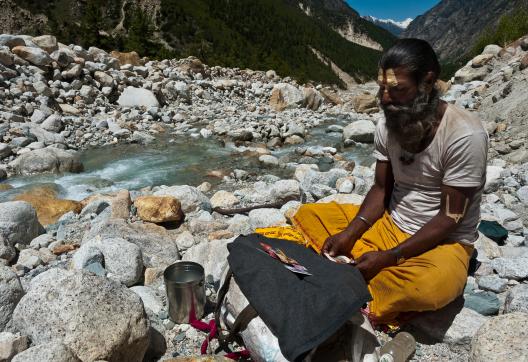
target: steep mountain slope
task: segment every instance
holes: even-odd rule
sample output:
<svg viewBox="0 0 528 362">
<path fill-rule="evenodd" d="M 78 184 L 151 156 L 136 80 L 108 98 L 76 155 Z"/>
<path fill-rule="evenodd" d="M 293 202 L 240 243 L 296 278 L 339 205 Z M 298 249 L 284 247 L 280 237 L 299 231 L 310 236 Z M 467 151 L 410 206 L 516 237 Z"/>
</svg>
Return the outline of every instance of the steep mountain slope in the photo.
<svg viewBox="0 0 528 362">
<path fill-rule="evenodd" d="M 441 2 L 423 15 L 416 18 L 402 34 L 401 37 L 415 37 L 425 39 L 431 43 L 443 61 L 456 61 L 468 53 L 481 34 L 487 27 L 496 25 L 502 15 L 509 13 L 522 4 L 528 4 L 527 0 L 442 0 Z"/>
<path fill-rule="evenodd" d="M 107 49 L 137 50 L 140 54 L 157 57 L 182 57 L 194 55 L 211 65 L 258 69 L 273 69 L 282 75 L 291 75 L 302 81 L 314 81 L 346 85 L 342 78 L 331 69 L 333 63 L 357 82 L 374 77 L 381 49 L 391 44 L 395 38 L 388 32 L 364 20 L 342 0 L 249 0 L 241 1 L 219 0 L 116 0 L 112 1 L 96 0 L 85 1 L 73 0 L 44 0 L 37 2 L 26 0 L 1 0 L 12 12 L 6 18 L 17 19 L 23 16 L 25 21 L 0 24 L 0 31 L 7 32 L 36 34 L 53 33 L 63 42 L 97 46 Z"/>
<path fill-rule="evenodd" d="M 391 19 L 379 19 L 375 17 L 371 16 L 367 16 L 363 17 L 370 22 L 388 31 L 396 36 L 400 36 L 403 31 L 409 26 L 413 19 L 409 18 L 403 21 L 399 22 L 395 21 Z"/>
</svg>

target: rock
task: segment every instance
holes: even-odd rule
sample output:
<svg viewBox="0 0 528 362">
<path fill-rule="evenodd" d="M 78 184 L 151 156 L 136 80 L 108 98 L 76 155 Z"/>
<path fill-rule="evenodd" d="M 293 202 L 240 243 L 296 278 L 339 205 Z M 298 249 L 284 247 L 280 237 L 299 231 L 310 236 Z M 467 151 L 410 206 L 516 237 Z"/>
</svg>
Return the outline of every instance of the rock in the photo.
<svg viewBox="0 0 528 362">
<path fill-rule="evenodd" d="M 81 74 L 83 69 L 81 65 L 79 64 L 71 64 L 68 68 L 61 73 L 61 77 L 66 80 L 71 81 L 75 80 L 79 78 Z M 84 98 L 90 99 L 88 103 L 92 103 L 94 94 L 93 93 L 93 88 L 86 86 L 85 85 L 82 96 Z M 82 86 L 81 89 L 82 91 Z"/>
<path fill-rule="evenodd" d="M 270 107 L 276 111 L 282 111 L 286 109 L 299 108 L 303 104 L 304 100 L 304 96 L 303 92 L 296 87 L 290 84 L 286 83 L 279 83 L 274 86 L 272 91 L 271 96 L 269 103 Z"/>
<path fill-rule="evenodd" d="M 125 65 L 129 64 L 132 65 L 137 66 L 141 65 L 140 57 L 139 57 L 138 53 L 134 51 L 130 52 L 124 52 L 112 51 L 110 54 L 111 57 L 118 59 L 120 65 Z"/>
<path fill-rule="evenodd" d="M 525 343 L 528 336 L 528 314 L 520 312 L 494 317 L 481 326 L 471 342 L 471 351 L 469 357 L 469 362 L 474 362 L 487 361 L 491 362 L 514 361 L 524 361 L 528 355 L 528 344 Z"/>
<path fill-rule="evenodd" d="M 180 250 L 184 250 L 188 249 L 193 246 L 196 242 L 194 236 L 188 231 L 184 231 L 177 237 L 176 242 Z"/>
<path fill-rule="evenodd" d="M 437 311 L 424 313 L 413 319 L 410 324 L 420 332 L 437 341 L 442 341 L 451 346 L 457 346 L 469 349 L 469 346 L 473 337 L 479 329 L 488 319 L 488 318 L 468 308 L 461 308 L 454 302 Z"/>
<path fill-rule="evenodd" d="M 336 105 L 344 104 L 342 100 L 337 93 L 328 88 L 321 88 L 320 93 L 327 102 Z"/>
<path fill-rule="evenodd" d="M 9 332 L 0 332 L 0 361 L 10 361 L 17 354 L 27 349 L 28 344 L 28 340 L 26 336 L 15 335 Z"/>
<path fill-rule="evenodd" d="M 29 191 L 28 193 L 19 194 L 14 199 L 18 201 L 24 201 L 30 204 L 36 211 L 39 222 L 44 226 L 56 223 L 61 216 L 69 212 L 73 212 L 77 214 L 81 212 L 81 205 L 79 202 L 71 200 L 66 200 L 58 199 L 53 197 L 41 196 L 33 194 Z"/>
<path fill-rule="evenodd" d="M 486 173 L 486 181 L 484 190 L 487 193 L 493 192 L 497 190 L 502 180 L 501 175 L 504 170 L 504 168 L 497 166 L 487 166 Z"/>
<path fill-rule="evenodd" d="M 292 200 L 296 200 L 300 199 L 301 195 L 300 185 L 298 181 L 294 180 L 279 180 L 272 185 L 270 193 L 274 201 L 278 202 L 282 202 Z"/>
<path fill-rule="evenodd" d="M 17 355 L 13 358 L 12 362 L 82 362 L 73 353 L 70 349 L 63 344 L 58 342 L 51 342 L 38 345 L 30 348 Z"/>
<path fill-rule="evenodd" d="M 121 190 L 112 198 L 111 205 L 112 212 L 111 213 L 111 217 L 117 219 L 122 219 L 127 220 L 130 215 L 130 208 L 132 203 L 129 191 L 125 189 L 126 190 Z"/>
<path fill-rule="evenodd" d="M 114 82 L 114 80 L 112 76 L 104 72 L 98 71 L 97 70 L 94 74 L 94 79 L 100 83 L 102 87 L 112 87 Z"/>
<path fill-rule="evenodd" d="M 528 278 L 528 257 L 505 258 L 501 258 L 492 259 L 491 264 L 492 268 L 496 271 L 501 278 L 513 279 L 518 280 L 522 280 Z"/>
<path fill-rule="evenodd" d="M 522 203 L 526 205 L 528 205 L 528 186 L 521 186 L 517 191 L 517 196 Z"/>
<path fill-rule="evenodd" d="M 11 155 L 12 154 L 12 150 L 10 146 L 4 143 L 0 143 L 0 160 L 1 160 Z"/>
<path fill-rule="evenodd" d="M 482 53 L 483 54 L 490 54 L 494 56 L 497 56 L 501 52 L 503 48 L 499 46 L 494 44 L 490 44 L 485 47 Z"/>
<path fill-rule="evenodd" d="M 127 286 L 131 286 L 137 283 L 141 278 L 143 274 L 143 259 L 141 249 L 136 245 L 121 238 L 111 238 L 105 239 L 99 238 L 95 238 L 89 241 L 84 242 L 80 249 L 87 248 L 95 248 L 100 250 L 104 258 L 104 267 L 108 273 L 108 278 L 119 282 Z M 92 262 L 84 261 L 84 265 L 88 265 L 99 260 L 93 258 Z M 85 251 L 85 255 L 89 255 Z"/>
<path fill-rule="evenodd" d="M 39 253 L 37 250 L 29 249 L 25 249 L 21 251 L 20 252 L 17 262 L 18 265 L 21 265 L 29 269 L 33 269 L 39 265 L 43 264 L 43 262 L 40 257 Z"/>
<path fill-rule="evenodd" d="M 145 286 L 135 286 L 130 288 L 130 290 L 137 294 L 141 299 L 146 310 L 151 312 L 157 315 L 163 310 L 163 303 L 160 297 L 156 293 L 156 292 L 153 288 Z"/>
<path fill-rule="evenodd" d="M 475 293 L 470 293 L 463 296 L 465 301 L 464 306 L 473 310 L 477 312 L 482 315 L 489 316 L 496 315 L 499 311 L 501 304 L 498 298 L 495 293 L 491 292 L 479 292 Z"/>
<path fill-rule="evenodd" d="M 36 250 L 37 250 L 41 248 L 45 248 L 49 246 L 51 242 L 55 241 L 54 240 L 53 236 L 49 234 L 43 234 L 39 236 L 38 236 L 31 241 L 30 246 Z"/>
<path fill-rule="evenodd" d="M 471 62 L 471 66 L 474 68 L 478 68 L 483 66 L 487 64 L 489 61 L 495 57 L 495 55 L 491 54 L 482 54 L 473 58 Z"/>
<path fill-rule="evenodd" d="M 482 66 L 478 68 L 474 68 L 469 66 L 466 66 L 457 71 L 454 76 L 455 84 L 462 84 L 467 83 L 478 80 L 481 81 L 488 75 L 489 71 L 488 66 Z"/>
<path fill-rule="evenodd" d="M 9 47 L 10 49 L 15 47 L 18 46 L 24 45 L 26 44 L 24 40 L 21 36 L 8 34 L 0 34 L 0 45 Z"/>
<path fill-rule="evenodd" d="M 178 221 L 182 219 L 183 215 L 180 202 L 176 198 L 169 196 L 140 196 L 133 202 L 137 210 L 137 214 L 140 219 L 147 222 L 160 223 L 174 221 Z"/>
<path fill-rule="evenodd" d="M 227 257 L 229 253 L 226 246 L 235 239 L 224 239 L 222 240 L 213 240 L 208 243 L 200 243 L 188 249 L 182 259 L 184 261 L 192 261 L 198 263 L 205 268 L 206 281 L 214 283 L 217 288 L 219 285 L 221 276 L 227 266 Z"/>
<path fill-rule="evenodd" d="M 528 314 L 528 284 L 520 284 L 516 286 L 509 290 L 506 296 L 504 308 L 504 313 L 523 312 Z"/>
<path fill-rule="evenodd" d="M 48 86 L 44 81 L 38 81 L 34 83 L 33 82 L 33 87 L 38 94 L 43 96 L 50 97 L 52 94 L 51 90 Z"/>
<path fill-rule="evenodd" d="M 0 263 L 0 331 L 3 331 L 9 325 L 14 309 L 24 294 L 24 291 L 18 277 L 12 269 Z"/>
<path fill-rule="evenodd" d="M 69 271 L 53 268 L 33 279 L 27 293 L 20 301 L 13 314 L 13 321 L 18 330 L 30 337 L 33 343 L 38 344 L 55 341 L 64 343 L 76 355 L 83 361 L 110 360 L 142 361 L 148 345 L 148 322 L 140 299 L 136 294 L 119 284 L 91 274 L 79 271 Z"/>
<path fill-rule="evenodd" d="M 253 230 L 257 228 L 262 228 L 274 226 L 283 226 L 288 224 L 284 216 L 280 211 L 280 210 L 268 208 L 263 208 L 249 211 L 249 222 L 250 226 Z"/>
<path fill-rule="evenodd" d="M 47 131 L 57 133 L 63 130 L 64 129 L 64 125 L 60 116 L 56 114 L 49 116 L 41 125 L 42 129 L 46 130 Z"/>
<path fill-rule="evenodd" d="M 27 152 L 18 157 L 12 164 L 14 169 L 17 174 L 28 175 L 47 172 L 56 173 L 61 173 L 68 172 L 77 173 L 83 171 L 83 167 L 78 153 L 74 151 L 69 151 L 51 147 L 49 148 L 39 149 Z"/>
<path fill-rule="evenodd" d="M 368 143 L 374 143 L 374 134 L 376 127 L 372 121 L 368 120 L 360 120 L 352 123 L 345 127 L 343 131 L 343 141 L 350 140 L 355 142 Z"/>
<path fill-rule="evenodd" d="M 314 111 L 318 110 L 321 105 L 323 102 L 323 98 L 319 92 L 314 88 L 309 87 L 305 87 L 303 90 L 304 97 L 304 101 L 303 103 L 306 108 Z"/>
<path fill-rule="evenodd" d="M 239 198 L 234 195 L 233 193 L 222 190 L 215 192 L 215 194 L 210 198 L 211 206 L 213 209 L 218 208 L 231 208 L 236 205 L 240 203 L 240 202 Z"/>
<path fill-rule="evenodd" d="M 33 37 L 32 42 L 50 54 L 57 50 L 58 50 L 58 46 L 56 37 L 51 35 L 41 35 L 43 36 Z"/>
<path fill-rule="evenodd" d="M 211 204 L 208 198 L 201 192 L 196 188 L 191 186 L 185 185 L 177 185 L 179 186 L 164 187 L 154 193 L 155 196 L 170 196 L 174 197 L 180 201 L 182 209 L 184 213 L 188 213 L 201 210 L 211 211 Z"/>
<path fill-rule="evenodd" d="M 177 244 L 165 228 L 152 223 L 129 223 L 120 219 L 111 219 L 96 224 L 83 236 L 83 243 L 94 239 L 99 235 L 101 239 L 122 238 L 139 246 L 142 252 L 143 260 L 143 264 L 147 267 L 165 267 L 180 259 Z"/>
<path fill-rule="evenodd" d="M 15 244 L 27 245 L 36 237 L 44 232 L 42 227 L 37 218 L 37 214 L 30 204 L 20 201 L 14 201 L 10 202 L 0 203 L 0 249 L 5 249 L 0 254 L 7 253 L 12 257 Z M 0 257 L 5 258 L 3 254 Z M 9 260 L 12 258 L 7 258 Z"/>
<path fill-rule="evenodd" d="M 23 46 L 17 46 L 10 50 L 23 59 L 37 66 L 45 66 L 50 65 L 53 60 L 45 51 L 39 48 Z"/>
<path fill-rule="evenodd" d="M 477 279 L 478 284 L 479 288 L 483 290 L 487 290 L 491 291 L 495 293 L 502 293 L 507 289 L 508 281 L 509 280 L 501 278 L 497 275 L 493 274 L 491 275 L 483 276 Z"/>
<path fill-rule="evenodd" d="M 279 163 L 279 161 L 277 157 L 270 155 L 262 155 L 259 157 L 259 161 L 266 165 L 273 166 L 277 166 Z"/>
<path fill-rule="evenodd" d="M 364 93 L 354 97 L 352 102 L 355 111 L 359 113 L 374 113 L 378 111 L 378 108 L 376 96 L 369 93 Z"/>
<path fill-rule="evenodd" d="M 253 232 L 255 230 L 252 230 L 249 221 L 249 217 L 245 215 L 240 214 L 236 214 L 230 219 L 229 219 L 228 223 L 229 225 L 228 230 L 232 232 L 236 235 L 247 235 Z"/>
<path fill-rule="evenodd" d="M 123 107 L 143 107 L 147 108 L 155 107 L 159 107 L 160 105 L 155 95 L 149 90 L 142 88 L 137 88 L 129 86 L 130 87 L 125 88 L 118 100 L 118 104 Z"/>
<path fill-rule="evenodd" d="M 67 143 L 62 135 L 47 131 L 37 125 L 30 125 L 29 132 L 32 136 L 36 137 L 38 141 L 45 145 L 62 144 Z M 43 147 L 38 147 L 41 148 Z"/>
<path fill-rule="evenodd" d="M 72 264 L 73 268 L 81 270 L 85 268 L 89 265 L 96 263 L 103 265 L 104 261 L 104 256 L 101 250 L 96 246 L 83 245 L 77 250 L 73 256 L 72 260 Z"/>
</svg>

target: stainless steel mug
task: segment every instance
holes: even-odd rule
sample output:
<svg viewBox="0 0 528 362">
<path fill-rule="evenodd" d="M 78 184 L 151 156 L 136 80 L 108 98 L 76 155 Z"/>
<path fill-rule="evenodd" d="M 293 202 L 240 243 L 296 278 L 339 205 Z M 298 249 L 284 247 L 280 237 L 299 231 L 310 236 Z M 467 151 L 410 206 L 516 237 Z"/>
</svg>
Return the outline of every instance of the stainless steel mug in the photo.
<svg viewBox="0 0 528 362">
<path fill-rule="evenodd" d="M 166 268 L 164 272 L 164 278 L 168 302 L 170 319 L 176 323 L 189 323 L 202 317 L 204 312 L 204 307 L 206 302 L 205 285 L 205 274 L 204 269 L 199 263 L 185 261 L 173 264 Z"/>
</svg>

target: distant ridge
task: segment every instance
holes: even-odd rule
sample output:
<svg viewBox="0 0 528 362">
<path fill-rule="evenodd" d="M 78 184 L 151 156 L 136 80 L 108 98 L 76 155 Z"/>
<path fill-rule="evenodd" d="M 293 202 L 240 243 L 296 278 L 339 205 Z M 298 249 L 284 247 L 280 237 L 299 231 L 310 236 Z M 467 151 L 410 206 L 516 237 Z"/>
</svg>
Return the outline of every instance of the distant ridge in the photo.
<svg viewBox="0 0 528 362">
<path fill-rule="evenodd" d="M 364 16 L 363 18 L 376 25 L 387 30 L 396 36 L 400 36 L 403 31 L 408 27 L 413 20 L 412 18 L 408 18 L 402 21 L 397 21 L 390 19 L 381 19 L 371 16 Z"/>
</svg>

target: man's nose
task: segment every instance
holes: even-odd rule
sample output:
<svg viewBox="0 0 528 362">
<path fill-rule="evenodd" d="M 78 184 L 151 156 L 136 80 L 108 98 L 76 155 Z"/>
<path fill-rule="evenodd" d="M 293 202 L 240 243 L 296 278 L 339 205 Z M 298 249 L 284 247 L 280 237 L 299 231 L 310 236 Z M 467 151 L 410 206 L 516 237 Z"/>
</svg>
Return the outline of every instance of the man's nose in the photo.
<svg viewBox="0 0 528 362">
<path fill-rule="evenodd" d="M 380 89 L 380 101 L 382 105 L 386 105 L 391 104 L 392 100 L 389 93 L 386 89 Z"/>
</svg>

